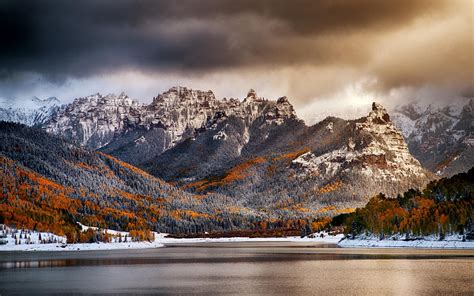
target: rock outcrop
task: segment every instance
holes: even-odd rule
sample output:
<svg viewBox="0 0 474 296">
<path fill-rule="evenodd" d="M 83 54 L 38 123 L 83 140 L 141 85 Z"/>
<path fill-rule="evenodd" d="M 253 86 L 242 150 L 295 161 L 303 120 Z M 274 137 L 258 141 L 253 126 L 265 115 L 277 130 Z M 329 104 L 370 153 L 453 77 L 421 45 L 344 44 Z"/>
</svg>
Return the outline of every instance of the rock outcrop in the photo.
<svg viewBox="0 0 474 296">
<path fill-rule="evenodd" d="M 92 149 L 102 149 L 106 152 L 119 156 L 124 160 L 136 164 L 145 161 L 173 147 L 181 141 L 194 137 L 196 133 L 211 127 L 219 117 L 234 117 L 242 119 L 248 128 L 261 114 L 266 114 L 266 120 L 267 124 L 280 123 L 286 118 L 296 118 L 294 110 L 288 100 L 283 98 L 275 102 L 258 97 L 255 91 L 251 90 L 243 101 L 235 99 L 216 99 L 212 91 L 204 91 L 194 90 L 183 87 L 174 87 L 154 98 L 151 104 L 143 105 L 123 94 L 118 96 L 97 94 L 83 98 L 77 99 L 72 103 L 61 108 L 46 124 L 44 128 L 51 133 L 60 135 Z M 139 157 L 134 156 L 139 153 Z"/>
<path fill-rule="evenodd" d="M 300 174 L 311 174 L 319 176 L 339 176 L 350 170 L 352 174 L 358 174 L 371 178 L 372 182 L 385 181 L 403 183 L 409 178 L 413 178 L 421 180 L 428 179 L 427 173 L 410 153 L 401 132 L 394 126 L 386 109 L 381 105 L 374 102 L 371 111 L 368 116 L 355 121 L 353 126 L 349 127 L 351 135 L 346 143 L 342 142 L 338 148 L 321 155 L 315 155 L 309 151 L 291 162 L 297 167 L 301 167 Z"/>
</svg>

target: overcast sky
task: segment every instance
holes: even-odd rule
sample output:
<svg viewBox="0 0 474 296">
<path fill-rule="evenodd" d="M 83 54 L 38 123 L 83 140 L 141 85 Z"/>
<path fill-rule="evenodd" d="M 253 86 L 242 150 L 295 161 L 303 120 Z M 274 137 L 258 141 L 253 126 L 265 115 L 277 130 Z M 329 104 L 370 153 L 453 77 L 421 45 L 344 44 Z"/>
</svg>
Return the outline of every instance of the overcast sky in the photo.
<svg viewBox="0 0 474 296">
<path fill-rule="evenodd" d="M 150 101 L 152 97 L 174 85 L 214 91 L 217 97 L 244 97 L 250 87 L 256 89 L 259 95 L 272 99 L 287 95 L 305 120 L 313 114 L 362 106 L 375 99 L 388 105 L 413 100 L 436 101 L 442 102 L 459 97 L 472 97 L 474 93 L 473 0 L 406 0 L 390 1 L 368 0 L 341 1 L 335 0 L 266 0 L 136 1 L 30 1 L 2 0 L 0 4 L 0 97 L 4 100 L 21 100 L 34 95 L 40 97 L 56 96 L 64 101 L 98 92 L 104 93 L 124 91 L 132 97 L 144 102 Z"/>
</svg>

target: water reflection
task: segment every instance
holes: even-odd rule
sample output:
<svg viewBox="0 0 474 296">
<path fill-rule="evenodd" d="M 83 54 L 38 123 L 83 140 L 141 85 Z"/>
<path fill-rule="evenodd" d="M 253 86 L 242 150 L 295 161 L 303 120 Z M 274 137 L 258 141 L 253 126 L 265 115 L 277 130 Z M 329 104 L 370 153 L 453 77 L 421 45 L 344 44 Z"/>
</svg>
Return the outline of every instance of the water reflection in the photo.
<svg viewBox="0 0 474 296">
<path fill-rule="evenodd" d="M 310 245 L 304 246 L 259 243 L 255 245 L 249 244 L 219 244 L 192 246 L 179 246 L 150 250 L 100 251 L 39 253 L 0 253 L 0 294 L 66 294 L 70 293 L 115 294 L 166 294 L 170 293 L 217 294 L 296 295 L 332 294 L 361 295 L 392 295 L 473 294 L 474 250 L 351 249 L 332 248 Z"/>
</svg>

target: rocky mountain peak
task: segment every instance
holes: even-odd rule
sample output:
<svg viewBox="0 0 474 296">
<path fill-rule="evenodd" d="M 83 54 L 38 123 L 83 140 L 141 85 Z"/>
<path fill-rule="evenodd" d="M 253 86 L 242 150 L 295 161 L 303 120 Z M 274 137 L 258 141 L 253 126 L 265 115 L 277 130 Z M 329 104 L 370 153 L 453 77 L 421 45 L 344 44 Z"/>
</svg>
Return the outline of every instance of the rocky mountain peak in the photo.
<svg viewBox="0 0 474 296">
<path fill-rule="evenodd" d="M 259 97 L 254 89 L 250 89 L 246 97 L 243 101 L 245 103 L 259 102 L 263 102 L 264 100 L 264 99 Z"/>
<path fill-rule="evenodd" d="M 470 99 L 468 103 L 463 107 L 463 111 L 465 110 L 467 112 L 473 112 L 474 110 L 474 99 Z"/>
<path fill-rule="evenodd" d="M 157 106 L 159 105 L 171 107 L 169 106 L 187 105 L 195 103 L 199 103 L 210 102 L 216 101 L 215 95 L 211 90 L 207 91 L 195 90 L 184 87 L 179 86 L 175 86 L 166 91 L 154 98 L 152 105 Z"/>
<path fill-rule="evenodd" d="M 376 124 L 385 124 L 390 122 L 390 117 L 386 109 L 380 104 L 376 102 L 373 102 L 372 106 L 372 110 L 367 118 L 369 120 Z"/>
<path fill-rule="evenodd" d="M 117 98 L 120 99 L 125 99 L 129 98 L 127 94 L 126 93 L 122 91 L 118 96 Z"/>
<path fill-rule="evenodd" d="M 278 124 L 282 124 L 287 118 L 296 118 L 296 113 L 293 107 L 286 96 L 279 98 L 274 106 L 270 107 L 268 111 L 266 112 L 265 117 L 267 121 L 272 120 L 270 121 L 274 121 Z"/>
<path fill-rule="evenodd" d="M 278 104 L 289 104 L 291 105 L 287 97 L 285 96 L 278 98 L 277 103 Z"/>
<path fill-rule="evenodd" d="M 255 90 L 254 89 L 250 89 L 248 93 L 247 94 L 247 98 L 257 98 L 257 94 Z"/>
<path fill-rule="evenodd" d="M 369 115 L 346 125 L 348 135 L 345 141 L 341 141 L 337 149 L 331 150 L 323 154 L 318 154 L 312 151 L 304 154 L 292 161 L 299 174 L 306 178 L 308 175 L 340 177 L 348 172 L 353 175 L 359 174 L 359 178 L 366 178 L 372 182 L 387 183 L 393 182 L 397 187 L 409 178 L 422 182 L 428 180 L 428 174 L 416 159 L 412 157 L 401 133 L 392 123 L 386 109 L 378 103 L 374 103 Z M 326 130 L 333 131 L 335 127 L 331 124 L 325 127 Z M 395 190 L 390 194 L 396 194 Z"/>
<path fill-rule="evenodd" d="M 110 94 L 105 95 L 98 93 L 88 96 L 80 98 L 75 99 L 72 104 L 66 105 L 66 110 L 70 112 L 74 112 L 80 110 L 84 111 L 86 110 L 91 111 L 90 108 L 94 108 L 99 107 L 104 108 L 120 108 L 117 111 L 120 112 L 124 112 L 124 110 L 120 109 L 121 107 L 138 107 L 139 105 L 138 101 L 129 98 L 123 91 L 120 95 Z M 105 109 L 101 111 L 106 111 Z"/>
<path fill-rule="evenodd" d="M 186 87 L 176 86 L 160 94 L 148 105 L 142 105 L 130 98 L 124 92 L 117 96 L 112 94 L 107 95 L 97 94 L 77 99 L 72 103 L 62 108 L 60 113 L 46 124 L 45 129 L 50 132 L 68 137 L 78 142 L 82 145 L 95 149 L 102 148 L 116 139 L 120 139 L 126 133 L 139 133 L 138 130 L 150 131 L 157 130 L 160 140 L 145 138 L 148 143 L 154 142 L 158 147 L 153 148 L 159 153 L 172 147 L 178 142 L 191 136 L 195 130 L 207 127 L 209 119 L 214 118 L 216 113 L 221 113 L 227 116 L 234 116 L 244 119 L 248 125 L 267 110 L 269 106 L 275 106 L 273 111 L 276 118 L 284 118 L 295 116 L 293 108 L 287 100 L 280 100 L 280 103 L 266 101 L 258 97 L 255 91 L 251 90 L 246 99 L 248 103 L 243 103 L 236 99 L 224 100 L 217 99 L 212 91 L 194 90 Z M 138 143 L 145 143 L 143 140 Z"/>
</svg>

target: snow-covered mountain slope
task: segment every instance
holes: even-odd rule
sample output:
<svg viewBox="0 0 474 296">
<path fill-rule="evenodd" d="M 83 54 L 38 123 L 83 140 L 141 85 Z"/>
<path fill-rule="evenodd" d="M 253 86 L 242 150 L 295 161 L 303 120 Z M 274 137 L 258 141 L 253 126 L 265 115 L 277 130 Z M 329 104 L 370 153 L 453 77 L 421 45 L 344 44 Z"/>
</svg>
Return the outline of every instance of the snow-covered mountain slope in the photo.
<svg viewBox="0 0 474 296">
<path fill-rule="evenodd" d="M 407 177 L 421 177 L 426 175 L 426 173 L 418 161 L 411 155 L 400 131 L 393 125 L 385 108 L 379 104 L 373 103 L 372 110 L 369 115 L 355 122 L 355 127 L 353 131 L 353 136 L 348 139 L 347 143 L 343 143 L 339 148 L 318 156 L 310 152 L 305 153 L 292 161 L 293 164 L 301 167 L 300 173 L 327 176 L 334 176 L 343 173 L 343 171 L 349 169 L 353 171 L 356 170 L 360 173 L 369 177 L 375 182 L 377 180 L 391 180 L 399 182 L 404 182 Z"/>
<path fill-rule="evenodd" d="M 21 123 L 29 126 L 40 125 L 49 120 L 54 113 L 58 110 L 61 103 L 56 97 L 52 97 L 42 100 L 36 97 L 33 97 L 27 100 L 19 102 L 10 102 L 4 101 L 0 102 L 0 120 L 12 122 Z"/>
<path fill-rule="evenodd" d="M 474 149 L 473 145 L 474 133 L 474 100 L 470 99 L 460 103 L 454 103 L 444 106 L 436 107 L 432 105 L 423 107 L 416 103 L 407 104 L 396 108 L 392 114 L 395 125 L 401 129 L 409 147 L 410 151 L 425 167 L 442 176 L 449 176 L 457 173 L 466 171 L 474 165 Z"/>
<path fill-rule="evenodd" d="M 316 213 L 329 206 L 334 211 L 363 205 L 369 197 L 380 192 L 393 196 L 410 188 L 421 188 L 432 177 L 410 153 L 401 133 L 392 123 L 386 109 L 376 103 L 368 116 L 351 121 L 330 117 L 319 123 L 309 127 L 296 117 L 288 117 L 279 121 L 267 122 L 264 114 L 256 118 L 249 127 L 242 120 L 234 116 L 223 118 L 213 127 L 202 130 L 191 139 L 179 143 L 153 159 L 140 166 L 155 175 L 177 183 L 187 189 L 196 192 L 218 192 L 246 202 L 254 207 L 266 209 L 269 213 L 285 215 L 287 211 L 302 209 Z"/>
<path fill-rule="evenodd" d="M 73 103 L 61 106 L 57 113 L 46 123 L 44 127 L 48 132 L 59 135 L 65 138 L 70 139 L 84 146 L 96 149 L 108 144 L 114 137 L 118 133 L 124 130 L 128 125 L 132 125 L 140 121 L 143 108 L 137 101 L 131 99 L 123 93 L 118 96 L 111 94 L 105 96 L 98 93 L 93 95 L 82 98 L 75 99 Z"/>
</svg>

